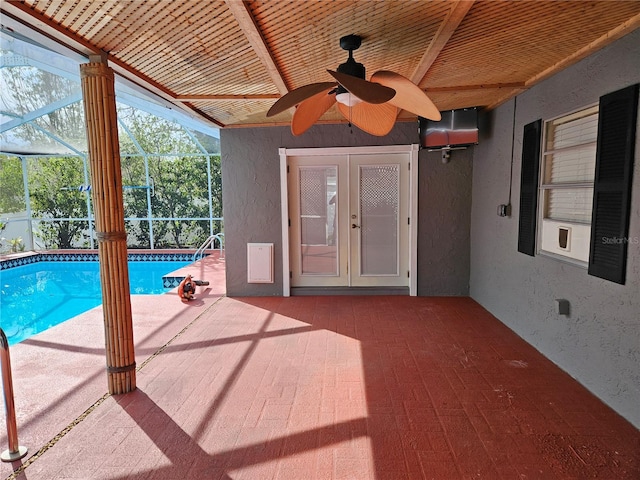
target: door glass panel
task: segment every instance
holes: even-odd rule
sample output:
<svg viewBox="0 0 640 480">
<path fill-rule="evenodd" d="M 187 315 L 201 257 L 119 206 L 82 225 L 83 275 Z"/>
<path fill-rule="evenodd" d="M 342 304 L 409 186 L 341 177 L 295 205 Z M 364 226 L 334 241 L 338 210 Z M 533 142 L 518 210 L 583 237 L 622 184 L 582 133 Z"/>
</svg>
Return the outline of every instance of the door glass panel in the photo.
<svg viewBox="0 0 640 480">
<path fill-rule="evenodd" d="M 324 166 L 322 167 L 301 167 L 299 171 L 300 213 L 300 220 L 301 274 L 306 275 L 338 275 L 337 239 L 337 214 L 336 210 L 337 182 L 337 166 Z"/>
<path fill-rule="evenodd" d="M 398 228 L 400 171 L 398 165 L 369 165 L 360 167 L 360 236 L 361 248 L 360 271 L 361 275 L 398 275 Z"/>
</svg>

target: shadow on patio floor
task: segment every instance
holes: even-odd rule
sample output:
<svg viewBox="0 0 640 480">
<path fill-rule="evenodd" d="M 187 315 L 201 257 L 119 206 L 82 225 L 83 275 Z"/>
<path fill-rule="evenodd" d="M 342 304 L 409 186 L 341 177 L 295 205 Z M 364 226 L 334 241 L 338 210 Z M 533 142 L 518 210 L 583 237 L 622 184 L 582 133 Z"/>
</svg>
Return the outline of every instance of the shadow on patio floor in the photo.
<svg viewBox="0 0 640 480">
<path fill-rule="evenodd" d="M 349 297 L 222 298 L 205 306 L 193 320 L 138 372 L 138 390 L 128 395 L 109 397 L 16 477 L 27 480 L 59 478 L 132 479 L 206 478 L 211 479 L 301 479 L 528 478 L 637 478 L 640 474 L 640 433 L 469 298 Z"/>
</svg>

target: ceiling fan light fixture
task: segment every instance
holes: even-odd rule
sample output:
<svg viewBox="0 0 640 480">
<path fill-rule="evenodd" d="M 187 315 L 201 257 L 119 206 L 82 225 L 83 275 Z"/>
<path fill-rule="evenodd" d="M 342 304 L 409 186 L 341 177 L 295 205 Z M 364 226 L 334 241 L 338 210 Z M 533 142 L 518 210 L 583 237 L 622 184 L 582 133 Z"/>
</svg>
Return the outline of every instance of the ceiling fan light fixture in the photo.
<svg viewBox="0 0 640 480">
<path fill-rule="evenodd" d="M 336 100 L 337 102 L 349 107 L 352 107 L 362 102 L 362 100 L 356 96 L 347 91 L 347 92 L 338 93 L 336 96 Z"/>
</svg>

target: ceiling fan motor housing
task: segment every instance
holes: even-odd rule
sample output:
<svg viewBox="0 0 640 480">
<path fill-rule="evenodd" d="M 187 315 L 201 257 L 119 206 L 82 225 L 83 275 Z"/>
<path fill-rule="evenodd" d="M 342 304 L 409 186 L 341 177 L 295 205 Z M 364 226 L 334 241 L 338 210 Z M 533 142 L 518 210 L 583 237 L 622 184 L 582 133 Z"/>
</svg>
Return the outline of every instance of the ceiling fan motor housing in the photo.
<svg viewBox="0 0 640 480">
<path fill-rule="evenodd" d="M 338 72 L 350 75 L 358 78 L 365 79 L 365 68 L 363 64 L 357 62 L 351 57 L 344 63 L 340 64 L 337 70 Z"/>
</svg>

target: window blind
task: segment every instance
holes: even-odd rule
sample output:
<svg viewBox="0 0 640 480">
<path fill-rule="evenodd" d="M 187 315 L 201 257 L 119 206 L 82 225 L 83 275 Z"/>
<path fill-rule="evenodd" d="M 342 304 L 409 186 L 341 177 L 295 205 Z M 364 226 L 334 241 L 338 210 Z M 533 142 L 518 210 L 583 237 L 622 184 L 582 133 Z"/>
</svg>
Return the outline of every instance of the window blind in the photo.
<svg viewBox="0 0 640 480">
<path fill-rule="evenodd" d="M 582 183 L 589 182 L 593 182 L 595 169 L 596 147 L 596 142 L 566 150 L 553 153 L 546 156 L 546 167 L 545 184 Z"/>
<path fill-rule="evenodd" d="M 598 124 L 598 105 L 546 123 L 546 136 L 544 158 L 543 183 L 541 187 L 544 191 L 543 218 L 569 222 L 590 223 L 592 215 L 593 187 L 596 155 Z"/>
<path fill-rule="evenodd" d="M 555 220 L 572 222 L 591 223 L 591 217 L 593 197 L 593 188 L 578 188 L 574 189 L 562 188 L 548 190 L 546 217 Z"/>
<path fill-rule="evenodd" d="M 547 126 L 547 150 L 551 150 L 560 149 L 597 141 L 597 130 L 598 108 L 593 107 L 575 114 L 566 116 L 551 122 Z"/>
</svg>

